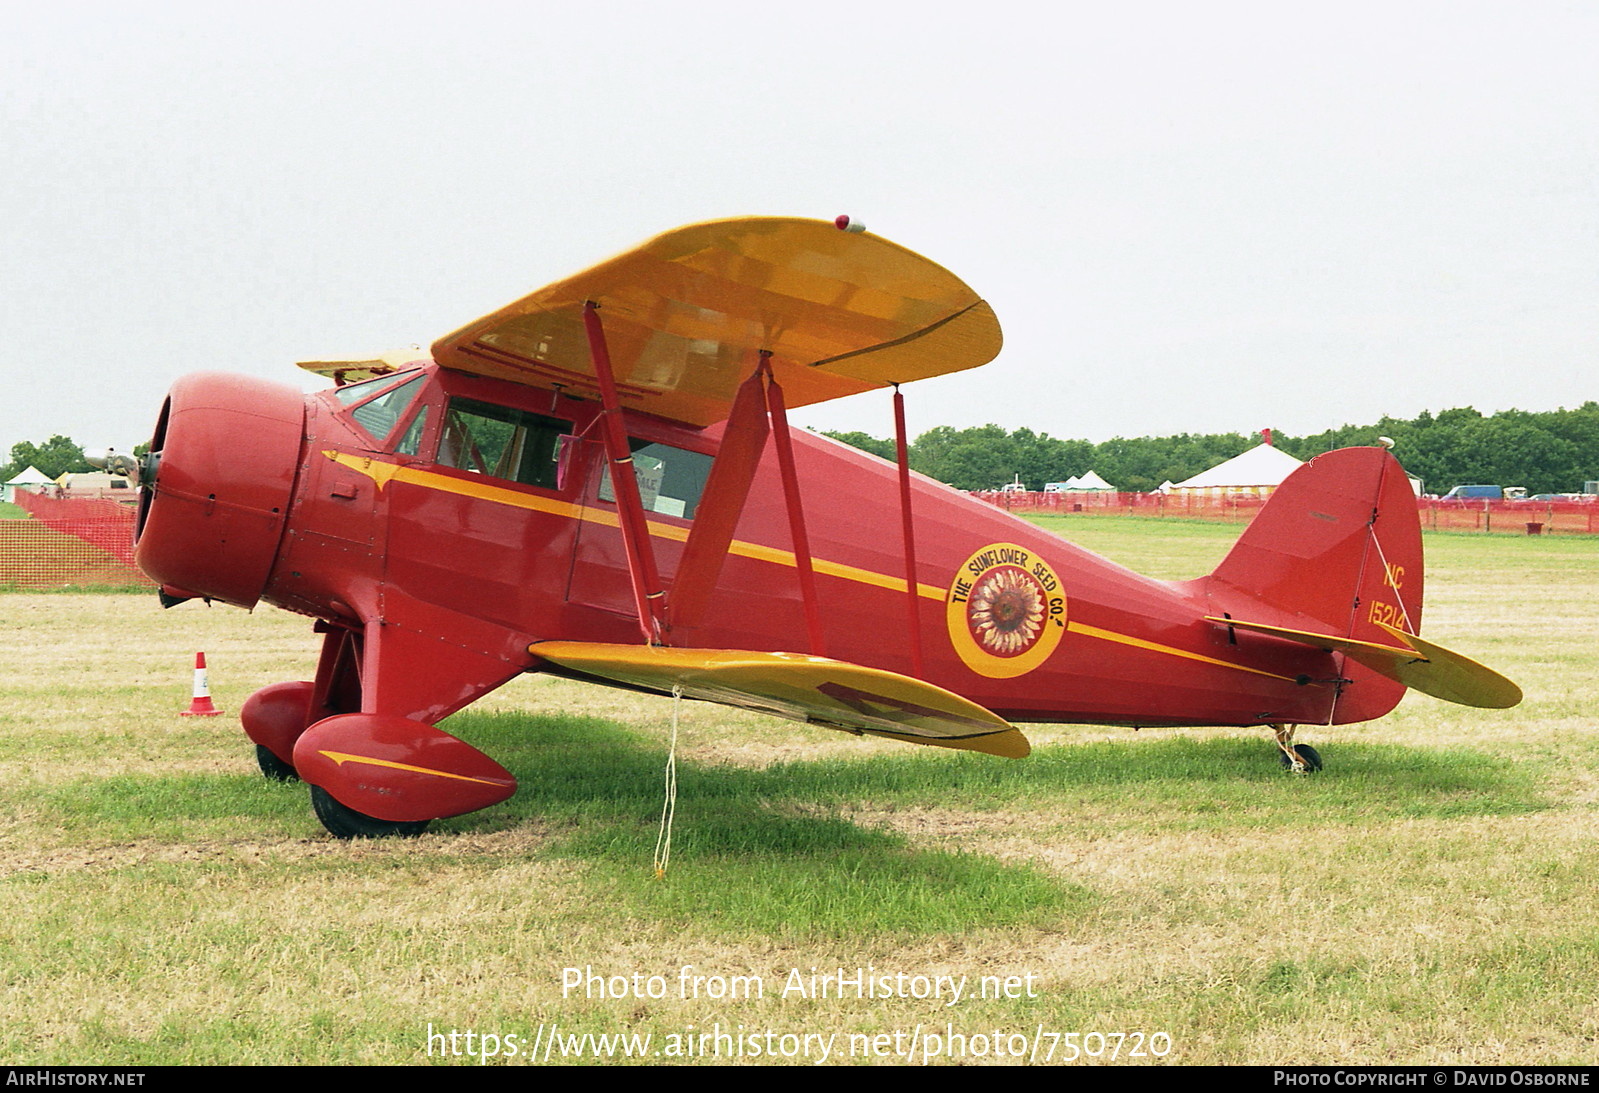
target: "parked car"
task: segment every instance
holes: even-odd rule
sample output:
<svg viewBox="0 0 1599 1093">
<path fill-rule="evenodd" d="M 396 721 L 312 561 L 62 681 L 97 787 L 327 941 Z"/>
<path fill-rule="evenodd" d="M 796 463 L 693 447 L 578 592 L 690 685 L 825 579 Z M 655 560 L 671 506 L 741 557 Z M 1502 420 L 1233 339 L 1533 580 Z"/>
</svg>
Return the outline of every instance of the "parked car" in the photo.
<svg viewBox="0 0 1599 1093">
<path fill-rule="evenodd" d="M 1441 497 L 1443 501 L 1492 500 L 1525 500 L 1527 496 L 1525 487 L 1513 486 L 1506 487 L 1497 485 L 1458 485 Z"/>
</svg>

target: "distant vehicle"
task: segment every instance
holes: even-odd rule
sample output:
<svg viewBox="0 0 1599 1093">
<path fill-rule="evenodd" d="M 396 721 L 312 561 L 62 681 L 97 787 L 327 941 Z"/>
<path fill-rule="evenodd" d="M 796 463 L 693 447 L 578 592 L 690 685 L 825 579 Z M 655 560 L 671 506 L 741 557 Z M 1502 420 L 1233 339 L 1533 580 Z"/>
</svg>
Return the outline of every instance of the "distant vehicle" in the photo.
<svg viewBox="0 0 1599 1093">
<path fill-rule="evenodd" d="M 1029 492 L 1028 487 L 1019 480 L 1019 476 L 1016 476 L 1013 481 L 1002 486 L 999 492 L 1004 493 L 1022 493 Z"/>
<path fill-rule="evenodd" d="M 1045 484 L 1043 492 L 1050 493 L 1066 492 L 1069 488 L 1069 483 L 1065 482 L 1050 482 Z"/>
<path fill-rule="evenodd" d="M 1536 502 L 1591 502 L 1595 500 L 1594 496 L 1577 493 L 1545 493 L 1531 496 L 1528 500 Z"/>
<path fill-rule="evenodd" d="M 1457 485 L 1442 497 L 1443 501 L 1456 500 L 1525 500 L 1527 496 L 1525 487 L 1514 486 L 1506 487 L 1495 485 Z"/>
</svg>

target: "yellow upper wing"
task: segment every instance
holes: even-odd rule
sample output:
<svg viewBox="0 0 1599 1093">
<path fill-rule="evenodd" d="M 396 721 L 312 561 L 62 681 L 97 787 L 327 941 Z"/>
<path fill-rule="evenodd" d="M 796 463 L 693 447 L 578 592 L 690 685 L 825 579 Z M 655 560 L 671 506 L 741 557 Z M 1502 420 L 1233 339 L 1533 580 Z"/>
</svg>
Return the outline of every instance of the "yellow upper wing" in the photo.
<svg viewBox="0 0 1599 1093">
<path fill-rule="evenodd" d="M 1002 345 L 999 325 L 990 307 L 953 274 L 922 256 L 873 235 L 842 232 L 829 222 L 787 218 L 744 218 L 697 224 L 671 231 L 596 266 L 531 294 L 435 342 L 432 356 L 444 367 L 537 386 L 562 385 L 570 394 L 598 397 L 582 317 L 586 302 L 598 303 L 623 405 L 695 426 L 725 419 L 739 382 L 751 373 L 757 351 L 768 350 L 788 406 L 802 406 L 878 387 L 976 367 L 994 358 Z"/>
</svg>

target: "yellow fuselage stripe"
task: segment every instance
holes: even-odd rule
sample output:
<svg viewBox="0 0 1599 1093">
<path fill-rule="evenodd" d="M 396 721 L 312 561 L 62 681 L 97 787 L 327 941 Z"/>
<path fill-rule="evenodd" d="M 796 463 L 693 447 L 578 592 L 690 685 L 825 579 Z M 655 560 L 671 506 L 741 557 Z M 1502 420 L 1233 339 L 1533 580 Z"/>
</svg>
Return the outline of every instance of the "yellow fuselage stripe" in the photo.
<svg viewBox="0 0 1599 1093">
<path fill-rule="evenodd" d="M 1075 622 L 1068 622 L 1068 632 L 1167 655 L 1281 680 L 1295 682 L 1294 678 L 1210 657 L 1200 654 L 1160 644 Z"/>
<path fill-rule="evenodd" d="M 473 481 L 341 452 L 324 451 L 328 458 L 371 478 L 380 489 L 393 481 L 619 529 L 620 525 L 618 514 L 513 490 L 487 482 Z M 1068 632 L 1149 651 L 1281 680 L 1292 678 L 1071 621 Z M 905 590 L 905 579 L 823 559 L 813 559 L 813 569 L 823 574 L 897 592 Z M 797 567 L 796 555 L 790 551 L 734 539 L 729 546 L 729 553 L 792 568 Z M 646 521 L 650 535 L 685 543 L 689 530 L 655 521 Z M 946 600 L 946 590 L 918 582 L 918 595 L 942 603 Z"/>
<path fill-rule="evenodd" d="M 373 479 L 380 489 L 393 480 L 459 495 L 615 528 L 621 527 L 617 513 L 587 507 L 556 499 L 527 494 L 485 482 L 471 481 L 346 453 L 326 451 L 326 457 Z M 813 568 L 819 573 L 900 592 L 905 588 L 905 579 L 822 559 L 813 559 Z M 730 553 L 792 568 L 798 566 L 794 552 L 734 539 L 729 548 Z M 689 529 L 654 521 L 646 521 L 650 535 L 686 543 Z M 920 596 L 942 603 L 946 594 L 944 589 L 918 583 L 917 589 Z"/>
</svg>

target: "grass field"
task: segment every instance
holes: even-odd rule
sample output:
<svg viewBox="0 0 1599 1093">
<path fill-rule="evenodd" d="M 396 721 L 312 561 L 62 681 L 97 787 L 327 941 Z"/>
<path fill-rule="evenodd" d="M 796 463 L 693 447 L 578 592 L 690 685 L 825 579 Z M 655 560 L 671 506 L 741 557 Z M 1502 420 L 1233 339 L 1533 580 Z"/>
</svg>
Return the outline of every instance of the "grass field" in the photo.
<svg viewBox="0 0 1599 1093">
<path fill-rule="evenodd" d="M 646 1062 L 741 1053 L 747 1061 L 893 1061 L 898 1058 L 992 1062 L 1063 1060 L 1198 1063 L 1584 1063 L 1599 1057 L 1599 934 L 1592 911 L 1599 866 L 1599 746 L 1592 731 L 1599 548 L 1579 540 L 1431 537 L 1427 635 L 1500 668 L 1528 692 L 1513 712 L 1471 711 L 1415 695 L 1378 723 L 1301 735 L 1322 750 L 1329 769 L 1309 779 L 1282 775 L 1264 732 L 1031 727 L 1035 755 L 1019 762 L 855 740 L 710 706 L 685 705 L 679 731 L 679 803 L 671 870 L 663 882 L 651 874 L 672 703 L 553 680 L 521 680 L 447 723 L 514 771 L 523 787 L 512 801 L 409 840 L 342 844 L 322 834 L 301 787 L 260 779 L 233 714 L 256 686 L 306 675 L 315 655 L 308 623 L 267 609 L 254 614 L 191 603 L 163 614 L 152 596 L 0 595 L 8 668 L 0 693 L 0 1054 L 4 1063 L 467 1062 L 466 1049 L 562 1054 L 566 1036 L 650 1035 Z M 1054 522 L 1077 542 L 1160 577 L 1207 572 L 1237 535 L 1236 527 L 1072 516 Z M 221 719 L 183 718 L 194 650 L 206 650 Z M 878 997 L 815 997 L 810 976 L 862 969 Z M 564 1061 L 625 1061 L 621 1043 L 589 1040 Z"/>
</svg>

